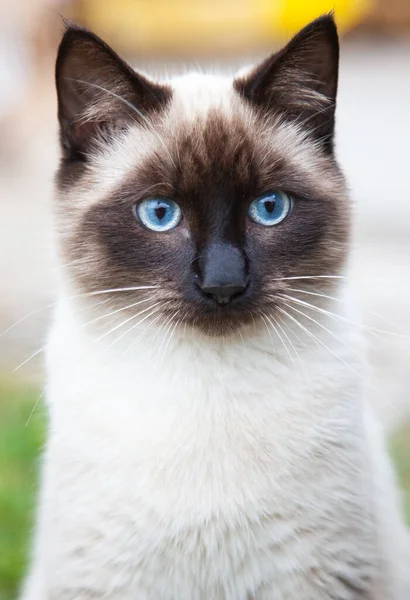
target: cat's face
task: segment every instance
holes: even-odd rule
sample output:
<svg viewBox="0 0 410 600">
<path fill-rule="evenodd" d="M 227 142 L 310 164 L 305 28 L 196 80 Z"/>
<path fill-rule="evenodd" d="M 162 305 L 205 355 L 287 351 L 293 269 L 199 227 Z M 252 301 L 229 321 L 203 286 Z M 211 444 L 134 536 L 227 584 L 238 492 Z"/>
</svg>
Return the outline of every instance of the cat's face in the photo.
<svg viewBox="0 0 410 600">
<path fill-rule="evenodd" d="M 145 289 L 113 292 L 113 303 L 121 314 L 124 309 L 148 318 L 191 324 L 212 335 L 225 334 L 247 323 L 254 323 L 280 309 L 288 291 L 296 281 L 304 287 L 330 281 L 325 276 L 337 276 L 345 259 L 348 230 L 348 209 L 343 178 L 333 156 L 333 136 L 338 54 L 337 36 L 332 19 L 325 17 L 306 28 L 282 51 L 268 59 L 248 75 L 231 80 L 200 75 L 188 75 L 164 85 L 155 84 L 130 70 L 112 51 L 90 33 L 69 28 L 61 45 L 56 69 L 62 142 L 64 155 L 58 177 L 60 235 L 69 273 L 82 293 L 149 286 Z"/>
</svg>

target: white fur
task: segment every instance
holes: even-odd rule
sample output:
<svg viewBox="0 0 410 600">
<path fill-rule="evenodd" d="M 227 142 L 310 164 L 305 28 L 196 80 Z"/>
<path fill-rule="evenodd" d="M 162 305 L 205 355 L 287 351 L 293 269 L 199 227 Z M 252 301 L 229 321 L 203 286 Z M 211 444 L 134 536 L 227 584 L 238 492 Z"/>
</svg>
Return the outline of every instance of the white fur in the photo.
<svg viewBox="0 0 410 600">
<path fill-rule="evenodd" d="M 304 339 L 307 348 L 298 347 L 299 361 L 294 366 L 277 338 L 274 353 L 268 332 L 259 330 L 245 340 L 213 340 L 177 330 L 162 358 L 158 333 L 154 326 L 142 337 L 137 351 L 123 355 L 129 341 L 95 343 L 95 335 L 86 334 L 73 301 L 61 300 L 48 350 L 50 435 L 46 453 L 35 562 L 24 600 L 111 598 L 124 600 L 297 599 L 315 600 L 319 597 L 348 600 L 359 597 L 327 581 L 335 572 L 359 578 L 363 562 L 373 565 L 367 573 L 376 577 L 372 600 L 404 600 L 408 597 L 400 587 L 401 538 L 398 511 L 390 467 L 369 407 L 363 401 L 359 376 L 342 360 L 361 372 L 360 362 L 344 344 L 357 347 L 356 332 L 345 324 L 335 329 L 341 341 L 314 331 L 331 350 Z M 319 570 L 324 594 L 314 576 Z"/>
<path fill-rule="evenodd" d="M 146 331 L 147 321 L 117 342 L 114 333 L 98 341 L 100 330 L 84 327 L 82 307 L 73 290 L 63 289 L 49 343 L 47 394 L 51 428 L 44 458 L 43 480 L 32 569 L 22 596 L 26 600 L 320 600 L 409 600 L 404 587 L 404 536 L 390 464 L 370 408 L 363 397 L 361 343 L 348 303 L 333 303 L 330 308 L 348 320 L 330 321 L 320 314 L 320 320 L 332 333 L 303 321 L 321 342 L 317 343 L 290 320 L 286 324 L 296 350 L 286 350 L 279 336 L 261 324 L 247 327 L 238 337 L 212 339 L 178 325 L 167 339 L 158 322 Z M 131 137 L 115 151 L 116 179 L 110 178 L 110 155 L 95 157 L 96 182 L 103 173 L 105 179 L 90 201 L 94 202 L 122 177 L 139 156 Z M 196 110 L 207 111 L 219 98 L 211 79 L 199 95 L 195 78 L 177 82 L 181 104 L 188 115 L 195 97 Z M 361 579 L 372 582 L 365 596 L 354 591 Z M 335 284 L 334 294 L 344 298 L 347 290 Z M 128 345 L 140 335 L 139 343 L 131 352 Z"/>
</svg>

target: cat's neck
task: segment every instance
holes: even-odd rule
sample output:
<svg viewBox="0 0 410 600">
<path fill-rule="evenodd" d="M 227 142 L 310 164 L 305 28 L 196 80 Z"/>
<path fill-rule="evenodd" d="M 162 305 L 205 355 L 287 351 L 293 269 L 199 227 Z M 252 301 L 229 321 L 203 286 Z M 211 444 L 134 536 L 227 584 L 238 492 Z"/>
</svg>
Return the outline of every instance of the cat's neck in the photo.
<svg viewBox="0 0 410 600">
<path fill-rule="evenodd" d="M 278 469 L 282 454 L 281 448 L 290 448 L 296 439 L 303 438 L 307 446 L 315 444 L 335 429 L 346 431 L 346 435 L 360 427 L 361 395 L 360 363 L 351 349 L 354 339 L 346 322 L 331 336 L 323 330 L 315 332 L 322 342 L 300 335 L 291 346 L 282 333 L 283 342 L 262 325 L 246 335 L 223 339 L 213 339 L 177 326 L 168 342 L 161 339 L 161 328 L 153 325 L 130 351 L 126 336 L 117 343 L 105 338 L 98 341 L 80 323 L 72 303 L 63 299 L 57 313 L 48 348 L 48 395 L 52 428 L 65 433 L 68 444 L 87 449 L 93 439 L 101 457 L 114 451 L 126 456 L 152 453 L 156 464 L 168 465 L 170 452 L 183 456 L 187 449 L 199 457 L 213 444 L 221 444 L 220 453 L 237 451 L 237 441 L 248 435 L 261 449 L 268 438 L 278 449 Z"/>
<path fill-rule="evenodd" d="M 332 311 L 338 310 L 337 318 L 320 314 L 320 325 L 299 316 L 300 327 L 292 319 L 288 323 L 263 321 L 239 331 L 236 335 L 213 338 L 194 329 L 176 324 L 166 327 L 158 323 L 145 323 L 126 334 L 119 327 L 106 336 L 106 330 L 87 328 L 76 303 L 63 296 L 57 313 L 48 351 L 51 372 L 61 372 L 61 377 L 86 381 L 91 393 L 94 385 L 101 389 L 110 389 L 114 395 L 121 388 L 121 397 L 134 396 L 142 403 L 155 397 L 158 403 L 168 403 L 169 398 L 188 398 L 191 404 L 204 395 L 220 398 L 232 397 L 242 399 L 264 397 L 269 391 L 282 389 L 289 393 L 307 393 L 315 387 L 325 386 L 327 380 L 333 381 L 360 377 L 361 361 L 359 329 L 352 317 L 348 300 L 332 305 Z"/>
</svg>

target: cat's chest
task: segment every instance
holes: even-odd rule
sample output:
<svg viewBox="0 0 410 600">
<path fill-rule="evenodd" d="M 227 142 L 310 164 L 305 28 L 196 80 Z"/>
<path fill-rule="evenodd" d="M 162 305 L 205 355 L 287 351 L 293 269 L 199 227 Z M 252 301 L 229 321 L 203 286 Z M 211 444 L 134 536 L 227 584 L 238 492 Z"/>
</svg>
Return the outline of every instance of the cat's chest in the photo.
<svg viewBox="0 0 410 600">
<path fill-rule="evenodd" d="M 273 458 L 268 445 L 252 440 L 253 451 L 245 444 L 222 442 L 219 435 L 214 448 L 192 445 L 167 457 L 159 449 L 157 456 L 137 457 L 113 450 L 104 456 L 80 457 L 74 447 L 62 448 L 59 463 L 49 463 L 54 490 L 50 514 L 66 516 L 57 519 L 50 535 L 55 538 L 56 560 L 67 564 L 65 553 L 86 557 L 84 564 L 70 563 L 71 572 L 64 574 L 73 582 L 84 579 L 91 588 L 108 589 L 114 579 L 122 582 L 118 598 L 132 600 L 138 590 L 138 598 L 159 598 L 184 600 L 217 598 L 231 600 L 254 598 L 282 600 L 289 597 L 303 597 L 316 600 L 317 589 L 314 584 L 310 595 L 301 596 L 307 589 L 306 573 L 315 572 L 318 563 L 331 574 L 346 552 L 363 553 L 362 547 L 342 548 L 339 542 L 345 538 L 352 523 L 364 529 L 366 518 L 365 510 L 355 494 L 358 484 L 342 465 L 335 473 L 336 456 L 318 452 Z M 53 445 L 63 441 L 50 439 L 51 451 L 49 457 L 57 455 Z"/>
<path fill-rule="evenodd" d="M 306 587 L 306 573 L 346 552 L 337 544 L 349 535 L 345 523 L 362 525 L 366 518 L 356 490 L 361 487 L 360 470 L 350 468 L 360 460 L 360 419 L 356 419 L 358 389 L 355 380 L 333 366 L 330 379 L 324 363 L 306 361 L 303 373 L 274 362 L 268 354 L 236 354 L 222 365 L 210 354 L 195 361 L 175 350 L 157 378 L 144 354 L 131 367 L 88 359 L 84 363 L 77 360 L 78 350 L 69 351 L 69 331 L 61 344 L 61 335 L 52 357 L 48 390 L 52 432 L 46 457 L 46 480 L 52 482 L 53 492 L 46 500 L 46 511 L 55 517 L 48 535 L 55 539 L 55 566 L 68 562 L 74 571 L 64 574 L 71 582 L 88 580 L 90 587 L 108 590 L 113 580 L 124 582 L 120 592 L 109 596 L 128 600 L 153 598 L 192 600 L 203 590 L 202 598 L 240 599 L 257 598 L 273 600 L 302 597 Z M 88 575 L 84 578 L 84 564 L 64 560 L 64 553 L 81 557 L 86 552 Z M 272 584 L 282 594 L 275 597 Z M 310 596 L 316 600 L 317 588 Z M 67 371 L 76 375 L 67 379 Z"/>
<path fill-rule="evenodd" d="M 354 414 L 358 409 L 356 380 L 333 365 L 306 359 L 303 371 L 265 352 L 251 348 L 235 349 L 221 357 L 212 349 L 197 348 L 196 354 L 177 347 L 157 370 L 148 349 L 132 361 L 113 360 L 97 348 L 95 354 L 81 352 L 77 337 L 64 325 L 63 332 L 57 328 L 51 342 L 48 394 L 51 417 L 51 429 L 58 433 L 54 455 L 56 478 L 64 480 L 64 472 L 77 473 L 77 486 L 87 487 L 87 496 L 95 490 L 105 502 L 136 514 L 148 507 L 154 514 L 172 516 L 178 523 L 179 515 L 196 515 L 200 519 L 208 519 L 214 514 L 246 514 L 254 508 L 263 515 L 266 502 L 286 505 L 301 482 L 307 482 L 313 493 L 322 479 L 335 477 L 332 464 L 356 453 L 355 445 L 360 436 Z"/>
<path fill-rule="evenodd" d="M 355 460 L 358 450 L 354 437 L 340 439 L 340 426 L 337 432 L 324 431 L 325 421 L 310 423 L 305 415 L 294 415 L 291 424 L 278 418 L 277 410 L 252 411 L 238 404 L 230 406 L 197 407 L 183 413 L 173 408 L 161 414 L 146 412 L 134 421 L 129 414 L 110 418 L 94 413 L 91 420 L 76 421 L 76 416 L 65 413 L 64 430 L 59 416 L 58 436 L 50 437 L 50 467 L 57 491 L 55 499 L 76 508 L 86 527 L 92 512 L 101 512 L 94 517 L 106 521 L 110 515 L 125 530 L 143 531 L 150 539 L 167 540 L 167 524 L 172 523 L 172 536 L 183 537 L 190 532 L 197 537 L 198 548 L 204 545 L 204 531 L 213 540 L 219 539 L 221 543 L 230 538 L 239 522 L 253 536 L 263 520 L 265 529 L 271 525 L 280 531 L 282 523 L 295 523 L 305 511 L 314 516 L 325 505 L 327 511 L 332 510 L 333 490 L 346 485 L 346 479 L 353 480 L 355 474 L 349 474 L 349 462 Z M 226 531 L 219 528 L 226 523 Z"/>
</svg>

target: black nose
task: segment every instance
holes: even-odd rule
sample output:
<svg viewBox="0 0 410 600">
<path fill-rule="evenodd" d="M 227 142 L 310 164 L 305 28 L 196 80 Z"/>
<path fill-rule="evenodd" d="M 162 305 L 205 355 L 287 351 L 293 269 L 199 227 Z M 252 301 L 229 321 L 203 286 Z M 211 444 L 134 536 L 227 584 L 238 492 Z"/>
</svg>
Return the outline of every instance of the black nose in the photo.
<svg viewBox="0 0 410 600">
<path fill-rule="evenodd" d="M 233 285 L 219 286 L 215 285 L 207 286 L 200 286 L 202 291 L 207 294 L 213 297 L 213 298 L 218 304 L 222 305 L 226 304 L 230 301 L 232 297 L 244 291 L 247 286 L 242 284 L 240 285 Z"/>
<path fill-rule="evenodd" d="M 199 262 L 200 276 L 199 286 L 202 291 L 213 298 L 218 304 L 222 305 L 226 304 L 236 295 L 244 291 L 247 286 L 246 266 L 242 252 L 237 248 L 229 244 L 215 243 L 208 248 Z"/>
</svg>

